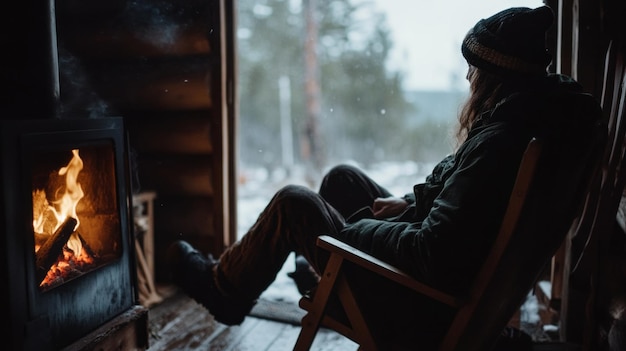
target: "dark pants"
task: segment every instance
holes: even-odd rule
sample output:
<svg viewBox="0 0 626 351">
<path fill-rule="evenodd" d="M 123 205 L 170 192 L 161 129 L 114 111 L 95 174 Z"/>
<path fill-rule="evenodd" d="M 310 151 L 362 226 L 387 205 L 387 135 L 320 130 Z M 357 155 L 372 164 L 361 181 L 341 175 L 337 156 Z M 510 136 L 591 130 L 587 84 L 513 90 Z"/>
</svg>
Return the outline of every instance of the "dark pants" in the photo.
<svg viewBox="0 0 626 351">
<path fill-rule="evenodd" d="M 345 218 L 363 207 L 371 206 L 375 198 L 392 196 L 389 192 L 355 167 L 342 165 L 334 168 L 325 176 L 317 193 L 305 187 L 293 185 L 285 186 L 277 192 L 260 215 L 256 222 L 240 240 L 228 248 L 220 257 L 218 277 L 218 284 L 227 294 L 246 300 L 255 300 L 273 281 L 291 252 L 304 256 L 319 274 L 325 266 L 328 257 L 320 255 L 315 243 L 318 236 L 324 234 L 336 236 L 345 224 Z"/>
<path fill-rule="evenodd" d="M 278 191 L 261 214 L 256 222 L 241 240 L 231 246 L 221 255 L 218 270 L 217 281 L 222 290 L 233 297 L 247 301 L 255 300 L 274 280 L 291 252 L 303 255 L 311 264 L 318 274 L 322 273 L 329 255 L 316 247 L 316 239 L 321 233 L 336 237 L 346 223 L 345 219 L 364 207 L 371 206 L 375 198 L 392 196 L 391 194 L 355 167 L 339 166 L 332 169 L 324 178 L 318 193 L 301 186 L 287 186 Z M 448 312 L 430 300 L 417 298 L 414 293 L 369 272 L 355 268 L 348 271 L 350 283 L 357 292 L 362 304 L 375 315 L 373 329 L 390 331 L 388 338 L 395 341 L 398 334 L 418 339 L 421 346 L 428 350 L 431 343 L 440 337 L 441 328 L 438 323 L 448 323 Z M 402 310 L 401 314 L 394 314 L 392 310 Z"/>
</svg>

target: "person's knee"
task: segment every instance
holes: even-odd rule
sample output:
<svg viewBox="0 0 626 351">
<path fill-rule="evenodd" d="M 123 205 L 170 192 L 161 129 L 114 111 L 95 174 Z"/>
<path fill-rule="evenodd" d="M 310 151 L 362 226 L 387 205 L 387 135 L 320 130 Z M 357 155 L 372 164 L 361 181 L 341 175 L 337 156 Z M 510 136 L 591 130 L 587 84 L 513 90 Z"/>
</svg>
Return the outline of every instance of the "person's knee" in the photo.
<svg viewBox="0 0 626 351">
<path fill-rule="evenodd" d="M 286 185 L 277 191 L 276 195 L 272 201 L 274 206 L 283 209 L 280 211 L 304 211 L 318 213 L 325 209 L 324 201 L 319 194 L 307 187 L 300 185 Z"/>
<path fill-rule="evenodd" d="M 324 177 L 324 182 L 332 181 L 339 179 L 344 179 L 360 172 L 358 168 L 354 166 L 346 164 L 342 164 L 335 166 L 328 171 Z"/>
<path fill-rule="evenodd" d="M 274 198 L 274 202 L 294 204 L 298 203 L 309 202 L 318 195 L 310 189 L 301 185 L 297 185 L 291 184 L 283 187 L 277 191 Z"/>
</svg>

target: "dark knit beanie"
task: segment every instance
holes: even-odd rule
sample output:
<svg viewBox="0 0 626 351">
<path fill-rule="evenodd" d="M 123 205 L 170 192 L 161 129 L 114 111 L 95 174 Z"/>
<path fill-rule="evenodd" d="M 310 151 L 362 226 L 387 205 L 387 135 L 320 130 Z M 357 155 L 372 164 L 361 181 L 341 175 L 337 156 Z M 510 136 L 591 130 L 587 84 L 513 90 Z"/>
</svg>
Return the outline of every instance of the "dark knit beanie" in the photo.
<svg viewBox="0 0 626 351">
<path fill-rule="evenodd" d="M 547 67 L 551 61 L 551 57 L 548 53 L 546 47 L 546 32 L 552 24 L 554 17 L 552 10 L 547 5 L 534 9 L 520 7 L 510 8 L 500 12 L 488 18 L 480 20 L 468 33 L 462 42 L 462 54 L 470 65 L 497 75 L 509 77 L 514 76 L 542 76 L 547 74 Z"/>
</svg>

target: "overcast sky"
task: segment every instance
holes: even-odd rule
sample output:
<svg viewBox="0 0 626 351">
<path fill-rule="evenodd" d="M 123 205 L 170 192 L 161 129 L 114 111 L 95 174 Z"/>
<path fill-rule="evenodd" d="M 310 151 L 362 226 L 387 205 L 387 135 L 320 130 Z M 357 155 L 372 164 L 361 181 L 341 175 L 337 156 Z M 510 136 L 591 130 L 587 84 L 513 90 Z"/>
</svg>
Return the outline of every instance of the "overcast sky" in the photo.
<svg viewBox="0 0 626 351">
<path fill-rule="evenodd" d="M 543 5 L 542 0 L 485 0 L 481 1 L 455 0 L 436 1 L 430 0 L 375 0 L 377 7 L 387 13 L 387 22 L 391 30 L 395 48 L 391 62 L 391 67 L 406 72 L 406 89 L 444 90 L 453 88 L 466 89 L 465 74 L 467 65 L 461 55 L 460 48 L 461 42 L 467 31 L 479 20 L 490 16 L 506 8 L 520 6 L 535 8 Z"/>
</svg>

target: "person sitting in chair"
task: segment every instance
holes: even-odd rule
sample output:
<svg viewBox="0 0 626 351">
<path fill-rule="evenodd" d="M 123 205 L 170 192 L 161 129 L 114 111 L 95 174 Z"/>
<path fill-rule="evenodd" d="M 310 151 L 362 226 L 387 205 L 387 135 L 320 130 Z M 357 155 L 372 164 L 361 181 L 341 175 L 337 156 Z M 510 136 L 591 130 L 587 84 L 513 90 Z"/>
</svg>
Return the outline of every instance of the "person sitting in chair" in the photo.
<svg viewBox="0 0 626 351">
<path fill-rule="evenodd" d="M 462 43 L 461 51 L 468 64 L 467 78 L 470 83 L 470 94 L 459 115 L 456 151 L 439 162 L 423 183 L 416 184 L 408 194 L 397 198 L 357 168 L 346 165 L 336 166 L 325 175 L 318 192 L 302 186 L 288 185 L 278 191 L 245 235 L 222 253 L 218 259 L 203 254 L 181 239 L 173 243 L 167 251 L 175 283 L 191 297 L 208 309 L 217 321 L 229 325 L 239 325 L 251 310 L 259 296 L 274 280 L 291 252 L 304 256 L 318 275 L 323 272 L 328 256 L 316 248 L 316 238 L 322 234 L 330 235 L 403 270 L 420 281 L 451 292 L 461 292 L 467 289 L 487 254 L 500 226 L 523 153 L 530 139 L 542 129 L 557 128 L 559 123 L 541 112 L 554 95 L 573 96 L 583 93 L 581 86 L 570 77 L 547 73 L 551 58 L 545 45 L 546 32 L 553 23 L 554 15 L 550 7 L 542 6 L 535 9 L 520 7 L 506 9 L 480 21 L 468 32 Z M 442 337 L 440 325 L 449 322 L 450 315 L 446 309 L 427 300 L 418 301 L 404 297 L 404 292 L 363 272 L 355 271 L 350 281 L 358 287 L 359 297 L 381 318 L 375 318 L 381 329 L 398 330 L 411 324 L 411 332 L 423 345 L 434 344 Z M 414 310 L 406 320 L 393 315 L 393 309 Z"/>
</svg>

